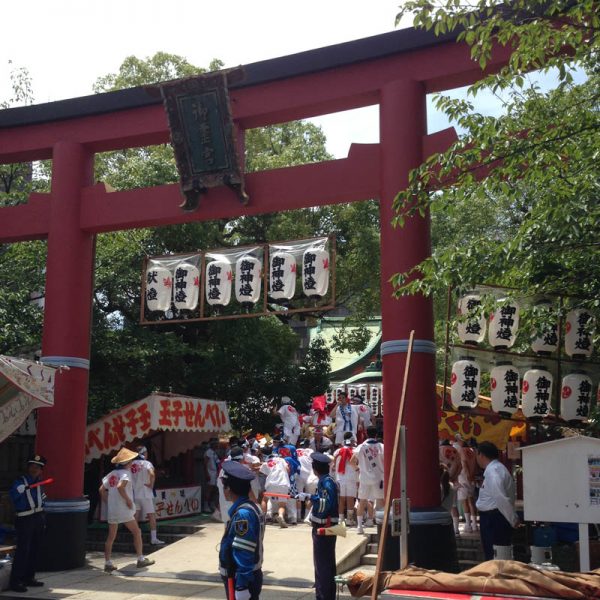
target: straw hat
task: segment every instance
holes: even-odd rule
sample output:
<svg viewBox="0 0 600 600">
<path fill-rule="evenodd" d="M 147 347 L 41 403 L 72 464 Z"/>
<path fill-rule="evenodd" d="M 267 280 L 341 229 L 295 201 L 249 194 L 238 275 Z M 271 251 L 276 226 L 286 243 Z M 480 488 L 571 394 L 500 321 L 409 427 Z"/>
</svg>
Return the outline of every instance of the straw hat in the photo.
<svg viewBox="0 0 600 600">
<path fill-rule="evenodd" d="M 137 458 L 139 454 L 124 447 L 119 450 L 119 452 L 111 459 L 111 463 L 116 464 L 122 464 L 127 463 Z"/>
</svg>

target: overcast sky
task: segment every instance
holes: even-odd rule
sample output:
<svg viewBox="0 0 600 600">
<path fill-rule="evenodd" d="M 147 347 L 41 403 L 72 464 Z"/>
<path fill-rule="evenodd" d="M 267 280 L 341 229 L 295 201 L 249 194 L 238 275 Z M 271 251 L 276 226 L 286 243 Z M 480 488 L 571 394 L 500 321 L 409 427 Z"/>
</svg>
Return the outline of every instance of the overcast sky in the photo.
<svg viewBox="0 0 600 600">
<path fill-rule="evenodd" d="M 3 25 L 0 40 L 0 101 L 11 96 L 9 76 L 10 69 L 26 67 L 32 77 L 35 102 L 40 103 L 91 94 L 93 84 L 98 77 L 116 71 L 127 56 L 148 57 L 159 51 L 181 55 L 193 64 L 206 67 L 214 57 L 231 67 L 393 31 L 399 0 L 253 0 L 97 0 L 21 0 L 3 5 Z M 350 142 L 378 142 L 378 114 L 376 106 L 313 120 L 324 127 L 328 140 L 328 149 L 337 157 L 346 156 Z M 430 109 L 429 128 L 433 132 L 448 125 Z M 493 100 L 483 98 L 479 104 L 488 112 L 495 112 L 498 106 Z"/>
</svg>

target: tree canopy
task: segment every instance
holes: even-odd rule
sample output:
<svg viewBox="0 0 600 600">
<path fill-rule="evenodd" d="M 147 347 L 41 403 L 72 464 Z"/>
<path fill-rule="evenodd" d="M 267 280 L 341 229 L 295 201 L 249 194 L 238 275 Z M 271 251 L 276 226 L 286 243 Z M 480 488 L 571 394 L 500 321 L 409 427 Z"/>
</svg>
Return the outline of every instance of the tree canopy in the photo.
<svg viewBox="0 0 600 600">
<path fill-rule="evenodd" d="M 600 24 L 598 5 L 593 1 L 518 0 L 502 6 L 491 0 L 462 3 L 451 0 L 407 0 L 398 16 L 414 12 L 414 26 L 442 33 L 453 31 L 470 46 L 473 59 L 486 68 L 495 44 L 511 46 L 511 60 L 499 73 L 491 74 L 469 88 L 470 99 L 464 100 L 437 95 L 436 104 L 459 129 L 459 140 L 444 153 L 433 156 L 410 174 L 409 186 L 396 196 L 396 223 L 401 226 L 408 215 L 431 211 L 436 243 L 432 257 L 408 273 L 399 273 L 394 280 L 397 294 L 441 292 L 451 285 L 465 290 L 483 282 L 516 288 L 524 295 L 559 294 L 573 297 L 573 302 L 589 307 L 600 317 L 600 217 L 598 161 L 600 154 L 600 74 L 597 68 Z M 483 115 L 475 109 L 476 95 L 484 89 L 496 93 L 503 103 L 503 115 L 496 117 Z M 544 91 L 528 73 L 535 70 L 555 76 L 556 86 Z M 576 72 L 585 73 L 585 81 L 577 83 Z"/>
</svg>

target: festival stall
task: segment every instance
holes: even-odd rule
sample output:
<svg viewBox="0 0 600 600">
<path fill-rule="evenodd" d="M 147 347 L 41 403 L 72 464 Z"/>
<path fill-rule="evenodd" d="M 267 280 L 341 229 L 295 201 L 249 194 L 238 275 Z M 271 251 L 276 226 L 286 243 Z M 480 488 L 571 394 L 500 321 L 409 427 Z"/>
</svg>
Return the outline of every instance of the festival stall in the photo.
<svg viewBox="0 0 600 600">
<path fill-rule="evenodd" d="M 54 386 L 56 373 L 58 369 L 28 360 L 0 355 L 0 443 L 20 427 L 33 409 L 54 406 Z"/>
<path fill-rule="evenodd" d="M 86 463 L 109 456 L 124 445 L 132 448 L 138 444 L 146 445 L 158 474 L 164 471 L 165 465 L 172 459 L 188 463 L 193 449 L 217 434 L 228 432 L 231 428 L 226 402 L 162 393 L 154 393 L 149 396 L 115 410 L 87 427 L 86 436 Z M 193 467 L 186 470 L 184 480 L 176 485 L 159 485 L 156 489 L 155 503 L 157 518 L 162 519 L 183 516 L 201 512 L 201 487 L 193 477 Z"/>
</svg>

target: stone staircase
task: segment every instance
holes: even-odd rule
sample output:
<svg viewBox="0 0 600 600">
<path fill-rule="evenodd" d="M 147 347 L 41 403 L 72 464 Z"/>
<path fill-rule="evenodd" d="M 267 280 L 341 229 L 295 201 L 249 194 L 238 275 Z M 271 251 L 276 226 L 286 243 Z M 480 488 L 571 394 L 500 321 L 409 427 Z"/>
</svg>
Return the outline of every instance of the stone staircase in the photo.
<svg viewBox="0 0 600 600">
<path fill-rule="evenodd" d="M 458 537 L 456 537 L 457 556 L 460 572 L 476 566 L 485 560 L 480 541 L 479 532 L 473 533 L 463 533 Z"/>
<path fill-rule="evenodd" d="M 479 564 L 485 560 L 480 542 L 479 533 L 462 533 L 461 536 L 456 538 L 457 555 L 460 571 L 466 570 Z M 379 535 L 374 529 L 373 532 L 367 533 L 368 540 L 365 553 L 361 557 L 360 566 L 352 571 L 361 570 L 367 572 L 375 570 L 379 545 Z"/>
<path fill-rule="evenodd" d="M 163 541 L 167 545 L 194 534 L 203 529 L 202 523 L 188 522 L 179 523 L 175 522 L 160 522 L 158 528 L 158 538 Z M 104 527 L 88 527 L 86 541 L 86 551 L 103 551 L 108 529 Z M 133 549 L 132 537 L 129 531 L 122 525 L 119 529 L 113 548 L 113 553 L 131 553 Z M 151 545 L 148 525 L 145 523 L 141 525 L 144 553 L 149 554 L 165 546 L 163 545 Z"/>
</svg>

